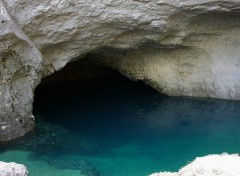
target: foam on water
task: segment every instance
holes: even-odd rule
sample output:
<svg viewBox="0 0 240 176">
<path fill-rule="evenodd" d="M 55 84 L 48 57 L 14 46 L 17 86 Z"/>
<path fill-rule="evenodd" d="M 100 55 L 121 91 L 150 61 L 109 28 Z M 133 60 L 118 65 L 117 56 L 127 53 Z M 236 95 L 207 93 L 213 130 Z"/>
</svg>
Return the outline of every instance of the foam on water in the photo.
<svg viewBox="0 0 240 176">
<path fill-rule="evenodd" d="M 31 176 L 114 176 L 142 176 L 161 171 L 176 171 L 198 156 L 217 153 L 240 153 L 240 101 L 233 101 L 176 97 L 168 97 L 162 95 L 141 83 L 130 81 L 124 78 L 84 81 L 77 84 L 58 84 L 38 87 L 33 110 L 37 120 L 37 126 L 35 131 L 24 137 L 6 145 L 0 145 L 0 161 L 13 161 L 25 164 L 28 168 Z"/>
</svg>

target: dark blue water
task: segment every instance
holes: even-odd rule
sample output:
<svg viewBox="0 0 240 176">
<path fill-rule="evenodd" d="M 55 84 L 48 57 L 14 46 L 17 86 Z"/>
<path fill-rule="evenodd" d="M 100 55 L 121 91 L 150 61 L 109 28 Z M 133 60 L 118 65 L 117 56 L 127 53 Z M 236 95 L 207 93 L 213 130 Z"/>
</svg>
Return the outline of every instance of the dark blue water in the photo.
<svg viewBox="0 0 240 176">
<path fill-rule="evenodd" d="M 176 171 L 198 156 L 227 152 L 232 153 L 240 153 L 240 101 L 217 100 L 202 98 L 170 97 L 162 95 L 142 83 L 131 81 L 125 78 L 107 78 L 102 80 L 91 80 L 72 83 L 49 85 L 42 85 L 37 88 L 34 106 L 34 113 L 36 117 L 36 130 L 28 135 L 7 145 L 1 145 L 0 160 L 9 161 L 15 161 L 26 164 L 30 171 L 30 176 L 46 175 L 51 176 L 136 176 L 142 176 L 161 171 Z"/>
</svg>

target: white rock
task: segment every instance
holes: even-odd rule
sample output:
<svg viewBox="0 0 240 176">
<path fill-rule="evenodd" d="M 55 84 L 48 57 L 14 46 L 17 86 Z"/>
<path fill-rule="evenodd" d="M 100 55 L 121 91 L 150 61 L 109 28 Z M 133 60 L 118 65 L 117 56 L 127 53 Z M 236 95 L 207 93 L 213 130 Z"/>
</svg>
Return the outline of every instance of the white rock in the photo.
<svg viewBox="0 0 240 176">
<path fill-rule="evenodd" d="M 223 155 L 210 155 L 196 158 L 194 161 L 181 169 L 180 169 L 178 173 L 172 173 L 168 172 L 156 173 L 149 175 L 152 176 L 239 176 L 240 174 L 240 159 L 239 155 L 235 154 L 231 155 L 225 154 L 221 154 Z"/>
<path fill-rule="evenodd" d="M 6 126 L 1 126 L 1 129 L 4 130 L 8 127 Z"/>
<path fill-rule="evenodd" d="M 150 25 L 152 26 L 150 27 L 159 28 L 161 29 L 159 30 L 163 30 L 166 25 L 166 21 L 162 20 L 156 20 L 152 21 Z"/>
<path fill-rule="evenodd" d="M 13 162 L 9 163 L 3 162 L 0 161 L 0 175 L 3 176 L 27 176 L 28 174 L 27 168 L 24 165 L 15 163 Z"/>
</svg>

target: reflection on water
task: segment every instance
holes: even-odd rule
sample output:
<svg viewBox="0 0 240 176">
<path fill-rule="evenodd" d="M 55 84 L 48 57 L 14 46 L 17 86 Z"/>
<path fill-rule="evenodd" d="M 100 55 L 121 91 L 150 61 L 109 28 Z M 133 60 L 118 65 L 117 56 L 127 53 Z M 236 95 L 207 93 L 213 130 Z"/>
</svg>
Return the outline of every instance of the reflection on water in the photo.
<svg viewBox="0 0 240 176">
<path fill-rule="evenodd" d="M 47 86 L 42 85 L 37 89 L 34 107 L 34 111 L 37 121 L 37 127 L 35 131 L 25 137 L 6 145 L 1 145 L 0 160 L 7 161 L 14 161 L 26 164 L 30 171 L 30 176 L 38 176 L 42 175 L 57 176 L 134 176 L 148 175 L 153 172 L 162 171 L 175 171 L 185 165 L 196 157 L 214 153 L 221 153 L 225 152 L 234 153 L 240 153 L 240 101 L 235 101 L 174 97 L 176 98 L 164 96 L 141 83 L 129 81 L 123 77 L 116 80 L 109 79 L 101 80 L 85 81 L 78 84 L 62 84 Z"/>
</svg>

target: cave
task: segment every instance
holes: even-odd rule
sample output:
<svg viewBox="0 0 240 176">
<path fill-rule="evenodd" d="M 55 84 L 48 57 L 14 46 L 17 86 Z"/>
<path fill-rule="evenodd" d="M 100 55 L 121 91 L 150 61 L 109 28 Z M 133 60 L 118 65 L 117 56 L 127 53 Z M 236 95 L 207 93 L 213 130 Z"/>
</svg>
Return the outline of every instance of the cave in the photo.
<svg viewBox="0 0 240 176">
<path fill-rule="evenodd" d="M 121 129 L 123 134 L 125 133 L 120 123 L 125 120 L 122 109 L 126 107 L 127 104 L 138 101 L 142 101 L 140 97 L 147 97 L 154 94 L 158 95 L 160 93 L 141 81 L 132 80 L 125 76 L 115 69 L 111 68 L 103 63 L 97 55 L 90 54 L 82 58 L 69 63 L 62 69 L 42 79 L 40 83 L 35 90 L 35 96 L 33 106 L 33 113 L 36 119 L 36 125 L 37 127 L 39 118 L 50 123 L 63 126 L 70 130 L 79 132 L 79 128 L 82 128 L 84 134 L 84 128 L 87 127 L 87 131 L 91 130 L 93 134 L 101 133 L 107 129 L 103 129 L 112 126 L 111 131 L 117 133 Z M 129 119 L 129 127 L 134 124 L 134 120 L 130 121 Z M 119 124 L 116 126 L 112 125 L 114 124 Z"/>
<path fill-rule="evenodd" d="M 175 172 L 188 161 L 198 156 L 203 156 L 210 153 L 215 153 L 219 154 L 226 151 L 230 153 L 238 152 L 239 140 L 235 140 L 240 136 L 239 129 L 240 101 L 220 100 L 205 98 L 181 97 L 171 97 L 161 94 L 151 87 L 140 81 L 131 80 L 115 69 L 111 68 L 99 59 L 99 55 L 90 54 L 82 58 L 69 63 L 63 69 L 43 78 L 35 90 L 33 111 L 36 121 L 36 129 L 24 137 L 14 141 L 7 150 L 27 152 L 27 158 L 20 161 L 29 166 L 33 166 L 38 162 L 48 163 L 44 166 L 48 169 L 49 176 L 57 173 L 62 176 L 70 174 L 88 176 L 97 176 L 128 175 L 137 176 L 159 171 L 168 171 Z M 30 167 L 32 173 L 40 171 Z M 49 166 L 55 168 L 50 170 Z"/>
<path fill-rule="evenodd" d="M 150 176 L 163 175 L 229 175 L 240 176 L 240 171 L 240 107 L 240 34 L 240 4 L 238 0 L 221 1 L 215 0 L 188 1 L 170 0 L 154 1 L 148 0 L 112 1 L 106 0 L 94 1 L 60 0 L 48 1 L 0 0 L 0 19 L 1 23 L 0 38 L 1 42 L 0 53 L 0 174 L 26 175 L 43 176 L 139 176 L 154 173 Z M 13 161 L 24 165 L 15 165 Z M 198 168 L 195 163 L 200 163 Z"/>
</svg>

